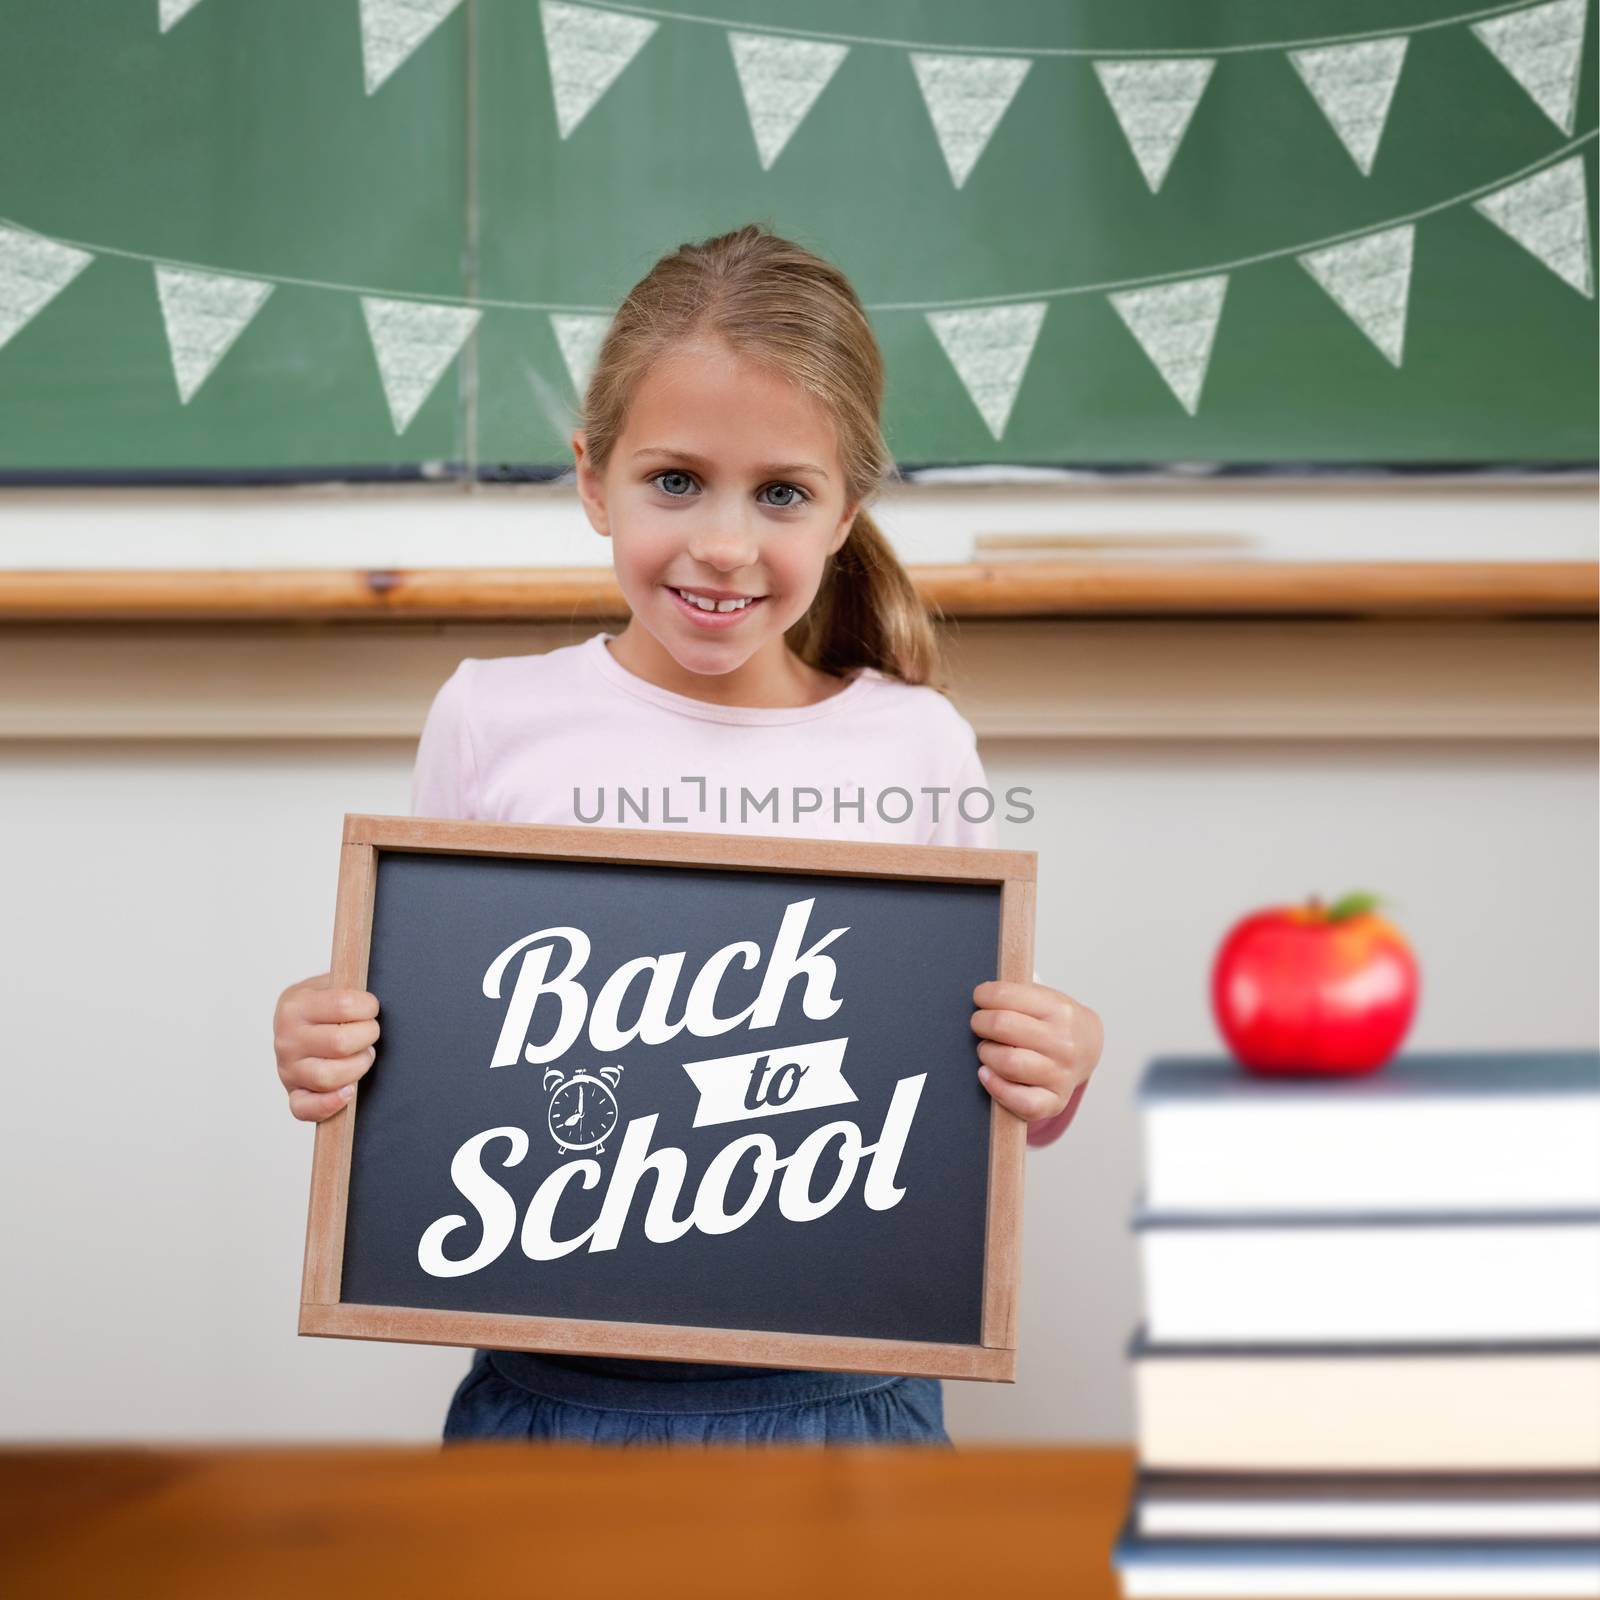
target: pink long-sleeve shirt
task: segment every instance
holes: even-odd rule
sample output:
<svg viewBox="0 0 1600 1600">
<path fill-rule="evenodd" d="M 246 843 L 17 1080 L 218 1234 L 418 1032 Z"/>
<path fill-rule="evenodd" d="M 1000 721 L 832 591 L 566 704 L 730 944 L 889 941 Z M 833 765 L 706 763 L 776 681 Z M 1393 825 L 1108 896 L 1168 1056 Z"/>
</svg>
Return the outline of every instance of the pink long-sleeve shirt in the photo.
<svg viewBox="0 0 1600 1600">
<path fill-rule="evenodd" d="M 463 660 L 435 695 L 421 735 L 412 780 L 412 812 L 419 816 L 512 822 L 642 828 L 988 847 L 999 844 L 995 816 L 1007 801 L 990 790 L 971 727 L 944 695 L 864 667 L 841 691 L 814 705 L 788 708 L 720 707 L 658 687 L 623 668 L 607 646 L 612 634 L 599 631 L 580 643 L 526 656 Z M 1030 1146 L 1053 1142 L 1073 1119 L 1085 1085 L 1080 1084 L 1059 1116 L 1029 1125 Z"/>
</svg>

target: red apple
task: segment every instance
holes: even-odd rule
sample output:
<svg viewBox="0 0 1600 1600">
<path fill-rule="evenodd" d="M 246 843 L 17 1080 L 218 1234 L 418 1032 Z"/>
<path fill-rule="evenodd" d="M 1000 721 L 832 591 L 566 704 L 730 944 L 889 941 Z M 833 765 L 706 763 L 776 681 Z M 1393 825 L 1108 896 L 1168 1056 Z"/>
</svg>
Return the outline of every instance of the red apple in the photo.
<svg viewBox="0 0 1600 1600">
<path fill-rule="evenodd" d="M 1409 944 L 1397 927 L 1374 912 L 1377 896 L 1354 892 L 1325 907 L 1315 896 L 1303 905 L 1265 908 L 1246 915 L 1231 928 L 1217 952 L 1211 978 L 1211 1000 L 1216 1021 L 1233 1054 L 1248 1068 L 1266 1074 L 1358 1074 L 1376 1070 L 1396 1052 L 1410 1025 L 1418 999 L 1419 971 Z"/>
</svg>

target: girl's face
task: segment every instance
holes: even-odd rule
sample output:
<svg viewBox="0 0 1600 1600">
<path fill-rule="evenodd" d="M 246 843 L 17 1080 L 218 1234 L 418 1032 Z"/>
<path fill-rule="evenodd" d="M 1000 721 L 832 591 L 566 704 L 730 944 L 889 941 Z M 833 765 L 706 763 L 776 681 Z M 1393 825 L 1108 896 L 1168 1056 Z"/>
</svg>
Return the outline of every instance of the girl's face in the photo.
<svg viewBox="0 0 1600 1600">
<path fill-rule="evenodd" d="M 828 556 L 844 543 L 857 507 L 847 503 L 833 426 L 813 397 L 717 343 L 699 343 L 658 362 L 637 386 L 624 429 L 602 475 L 587 460 L 582 430 L 573 436 L 579 491 L 593 527 L 613 542 L 614 568 L 633 617 L 614 651 L 630 669 L 669 688 L 706 695 L 693 676 L 715 677 L 715 698 L 742 705 L 794 694 L 800 679 L 783 634 L 804 615 L 817 591 Z M 685 592 L 712 599 L 741 598 L 748 603 L 732 611 L 703 610 Z"/>
</svg>

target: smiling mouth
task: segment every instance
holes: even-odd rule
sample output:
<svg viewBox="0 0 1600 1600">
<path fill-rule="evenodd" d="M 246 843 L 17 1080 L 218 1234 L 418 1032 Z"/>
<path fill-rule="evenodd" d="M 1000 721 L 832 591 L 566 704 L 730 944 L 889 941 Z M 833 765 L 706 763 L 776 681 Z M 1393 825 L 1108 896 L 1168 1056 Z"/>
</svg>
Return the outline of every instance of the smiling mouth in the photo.
<svg viewBox="0 0 1600 1600">
<path fill-rule="evenodd" d="M 748 596 L 737 599 L 715 600 L 669 584 L 668 589 L 689 605 L 708 614 L 727 614 L 745 611 L 764 600 L 766 596 Z"/>
</svg>

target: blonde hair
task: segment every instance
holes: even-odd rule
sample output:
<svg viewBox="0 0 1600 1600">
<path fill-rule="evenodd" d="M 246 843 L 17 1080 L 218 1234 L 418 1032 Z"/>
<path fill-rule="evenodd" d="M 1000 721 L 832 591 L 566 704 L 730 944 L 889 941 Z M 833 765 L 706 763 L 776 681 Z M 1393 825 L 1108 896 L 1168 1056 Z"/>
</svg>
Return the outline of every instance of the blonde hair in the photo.
<svg viewBox="0 0 1600 1600">
<path fill-rule="evenodd" d="M 686 243 L 661 258 L 628 293 L 605 334 L 581 407 L 586 450 L 596 471 L 603 472 L 624 427 L 629 400 L 654 362 L 696 338 L 713 338 L 814 396 L 832 420 L 845 482 L 845 503 L 859 506 L 845 541 L 829 558 L 812 605 L 785 635 L 789 648 L 812 667 L 843 677 L 866 665 L 911 684 L 929 684 L 944 671 L 929 610 L 866 507 L 893 463 L 879 423 L 885 383 L 883 358 L 860 301 L 844 274 L 827 261 L 760 224 L 752 223 L 698 243 Z"/>
</svg>

